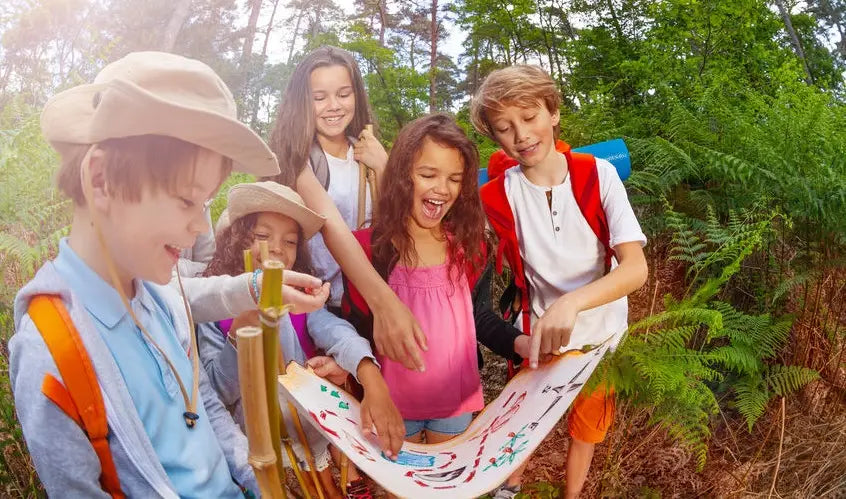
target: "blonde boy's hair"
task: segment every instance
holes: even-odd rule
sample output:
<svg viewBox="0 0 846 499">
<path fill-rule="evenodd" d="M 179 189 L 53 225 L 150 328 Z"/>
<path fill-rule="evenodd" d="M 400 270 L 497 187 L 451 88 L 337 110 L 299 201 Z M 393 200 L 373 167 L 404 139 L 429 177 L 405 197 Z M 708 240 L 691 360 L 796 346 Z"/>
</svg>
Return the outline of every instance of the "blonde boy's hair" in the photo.
<svg viewBox="0 0 846 499">
<path fill-rule="evenodd" d="M 471 101 L 470 119 L 477 131 L 494 140 L 493 128 L 489 120 L 490 114 L 498 112 L 509 106 L 515 105 L 520 107 L 529 108 L 537 106 L 540 100 L 550 113 L 558 112 L 561 100 L 558 87 L 545 70 L 537 66 L 529 65 L 516 65 L 493 71 L 487 76 Z M 556 138 L 559 132 L 559 128 L 556 124 L 554 131 Z"/>
<path fill-rule="evenodd" d="M 193 179 L 195 163 L 199 146 L 171 137 L 155 135 L 138 136 L 105 140 L 97 145 L 104 153 L 104 169 L 106 183 L 111 190 L 110 194 L 130 202 L 140 202 L 142 193 L 146 188 L 155 191 L 163 188 L 168 194 L 178 195 L 178 187 Z M 60 190 L 78 206 L 85 206 L 85 201 L 80 174 L 81 164 L 90 146 L 83 144 L 63 148 L 60 168 L 57 175 L 57 184 Z M 228 176 L 232 168 L 232 160 L 224 156 L 221 174 L 221 182 Z"/>
</svg>

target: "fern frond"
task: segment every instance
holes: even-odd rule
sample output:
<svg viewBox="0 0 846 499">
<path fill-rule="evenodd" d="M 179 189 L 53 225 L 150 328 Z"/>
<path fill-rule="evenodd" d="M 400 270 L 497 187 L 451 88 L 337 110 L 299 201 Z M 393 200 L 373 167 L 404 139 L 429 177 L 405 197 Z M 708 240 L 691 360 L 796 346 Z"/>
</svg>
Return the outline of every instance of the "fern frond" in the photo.
<svg viewBox="0 0 846 499">
<path fill-rule="evenodd" d="M 792 366 L 774 365 L 769 367 L 764 378 L 764 382 L 769 389 L 779 396 L 785 396 L 794 392 L 819 377 L 819 373 L 814 370 L 798 366 Z"/>
<path fill-rule="evenodd" d="M 16 263 L 20 266 L 22 271 L 29 275 L 33 273 L 37 257 L 37 253 L 27 242 L 3 231 L 0 235 L 0 256 L 7 258 Z"/>
<path fill-rule="evenodd" d="M 764 412 L 769 401 L 772 395 L 767 389 L 759 376 L 745 376 L 734 384 L 735 394 L 735 403 L 738 410 L 745 419 L 750 433 L 755 423 Z"/>
</svg>

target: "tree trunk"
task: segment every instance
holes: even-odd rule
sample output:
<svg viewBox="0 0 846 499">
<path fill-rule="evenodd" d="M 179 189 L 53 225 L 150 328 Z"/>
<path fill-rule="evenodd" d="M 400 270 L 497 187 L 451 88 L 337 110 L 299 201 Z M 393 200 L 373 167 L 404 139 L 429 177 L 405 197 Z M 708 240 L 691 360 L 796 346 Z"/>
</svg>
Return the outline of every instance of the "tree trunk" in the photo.
<svg viewBox="0 0 846 499">
<path fill-rule="evenodd" d="M 606 0 L 606 4 L 608 7 L 612 22 L 613 25 L 618 38 L 618 43 L 624 43 L 626 40 L 622 27 L 618 18 L 613 4 L 613 0 Z"/>
<path fill-rule="evenodd" d="M 300 24 L 305 12 L 305 5 L 303 4 L 300 9 L 299 13 L 298 13 L 294 31 L 291 41 L 288 56 L 286 61 L 286 65 L 290 66 L 292 59 L 297 37 L 299 33 Z"/>
<path fill-rule="evenodd" d="M 429 98 L 429 112 L 432 113 L 436 111 L 436 87 L 437 57 L 438 25 L 437 16 L 438 0 L 432 0 L 431 13 L 431 35 L 430 58 L 430 73 L 429 77 L 430 81 Z"/>
<path fill-rule="evenodd" d="M 415 45 L 416 37 L 411 37 L 409 50 L 410 68 L 413 74 L 416 70 L 415 69 Z"/>
<path fill-rule="evenodd" d="M 386 28 L 387 19 L 387 15 L 386 0 L 379 0 L 378 3 L 380 21 L 379 42 L 380 46 L 384 47 L 384 39 Z"/>
<path fill-rule="evenodd" d="M 250 0 L 250 15 L 245 34 L 240 66 L 242 72 L 247 71 L 251 59 L 253 46 L 257 27 L 258 18 L 261 10 L 262 0 Z"/>
<path fill-rule="evenodd" d="M 317 5 L 314 12 L 315 16 L 314 21 L 311 32 L 311 40 L 315 40 L 319 34 L 320 28 L 320 18 L 321 10 L 320 5 Z"/>
<path fill-rule="evenodd" d="M 261 61 L 266 61 L 267 49 L 270 35 L 273 29 L 273 25 L 279 2 L 279 0 L 273 0 L 273 6 L 270 18 L 265 31 L 261 54 Z M 258 124 L 258 113 L 260 105 L 261 92 L 260 88 L 255 88 L 252 100 L 251 128 L 256 129 Z"/>
<path fill-rule="evenodd" d="M 172 52 L 174 48 L 177 38 L 190 12 L 191 0 L 177 0 L 174 7 L 173 13 L 170 18 L 162 38 L 160 49 L 165 52 Z"/>
<path fill-rule="evenodd" d="M 478 42 L 474 40 L 473 47 L 473 61 L 471 82 L 471 86 L 470 90 L 472 95 L 474 95 L 478 89 L 479 85 L 479 51 Z"/>
<path fill-rule="evenodd" d="M 261 54 L 262 60 L 266 58 L 270 34 L 273 29 L 273 24 L 277 10 L 278 6 L 279 0 L 274 0 L 271 15 L 266 28 L 265 33 Z"/>
<path fill-rule="evenodd" d="M 784 4 L 784 0 L 776 0 L 775 2 L 783 19 L 787 31 L 792 41 L 795 53 L 802 63 L 806 74 L 806 81 L 809 85 L 813 85 L 814 81 L 802 48 L 801 43 L 795 30 L 792 24 L 791 16 Z"/>
</svg>

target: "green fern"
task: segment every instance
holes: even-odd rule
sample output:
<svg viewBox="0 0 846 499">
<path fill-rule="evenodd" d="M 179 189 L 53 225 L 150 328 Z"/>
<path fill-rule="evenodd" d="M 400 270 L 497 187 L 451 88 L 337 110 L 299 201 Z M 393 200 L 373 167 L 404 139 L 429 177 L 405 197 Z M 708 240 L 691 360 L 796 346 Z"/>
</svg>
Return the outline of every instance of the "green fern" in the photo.
<svg viewBox="0 0 846 499">
<path fill-rule="evenodd" d="M 771 365 L 765 372 L 764 381 L 769 389 L 776 395 L 781 396 L 786 396 L 794 392 L 819 377 L 819 373 L 814 370 L 798 366 Z"/>
<path fill-rule="evenodd" d="M 717 393 L 728 389 L 733 404 L 751 429 L 773 397 L 791 393 L 815 378 L 818 374 L 810 369 L 770 364 L 788 339 L 792 323 L 792 318 L 774 318 L 768 314 L 751 315 L 715 298 L 726 284 L 741 270 L 744 260 L 761 246 L 763 238 L 770 230 L 774 215 L 758 218 L 746 212 L 732 212 L 726 225 L 720 224 L 715 211 L 709 209 L 705 220 L 694 221 L 666 206 L 667 226 L 675 234 L 673 254 L 696 270 L 690 290 L 680 299 L 665 297 L 665 311 L 647 317 L 631 325 L 625 340 L 611 358 L 602 363 L 589 383 L 589 389 L 603 380 L 612 385 L 619 394 L 634 404 L 652 410 L 651 421 L 693 452 L 700 470 L 706 462 L 710 419 L 718 413 Z"/>
</svg>

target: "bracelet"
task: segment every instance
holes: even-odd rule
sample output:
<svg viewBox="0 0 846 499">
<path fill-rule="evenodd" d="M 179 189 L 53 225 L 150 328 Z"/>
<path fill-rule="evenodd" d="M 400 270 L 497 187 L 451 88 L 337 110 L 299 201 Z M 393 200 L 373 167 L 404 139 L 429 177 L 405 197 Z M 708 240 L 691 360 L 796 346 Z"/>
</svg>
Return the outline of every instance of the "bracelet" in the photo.
<svg viewBox="0 0 846 499">
<path fill-rule="evenodd" d="M 250 282 L 254 298 L 257 304 L 260 297 L 260 292 L 258 286 L 257 279 L 258 281 L 258 276 L 262 271 L 261 269 L 257 269 L 252 272 L 252 274 Z"/>
</svg>

